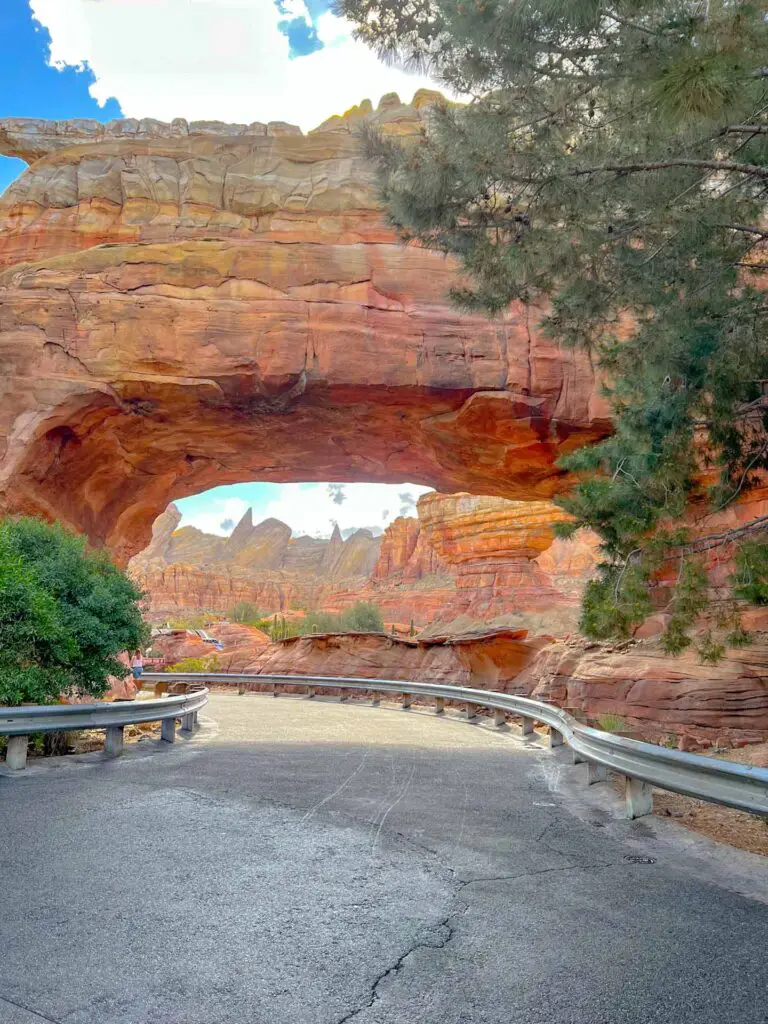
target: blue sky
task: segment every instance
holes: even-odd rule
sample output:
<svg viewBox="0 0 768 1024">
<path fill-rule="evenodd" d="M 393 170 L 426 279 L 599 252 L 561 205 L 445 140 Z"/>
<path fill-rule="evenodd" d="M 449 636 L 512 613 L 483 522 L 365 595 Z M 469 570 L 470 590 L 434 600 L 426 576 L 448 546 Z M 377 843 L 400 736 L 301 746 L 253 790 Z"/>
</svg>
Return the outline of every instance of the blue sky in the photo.
<svg viewBox="0 0 768 1024">
<path fill-rule="evenodd" d="M 0 64 L 0 116 L 40 117 L 54 119 L 85 117 L 106 121 L 123 116 L 119 104 L 112 98 L 102 108 L 90 95 L 88 90 L 96 78 L 91 71 L 72 68 L 58 70 L 48 65 L 50 36 L 47 30 L 33 19 L 28 0 L 0 0 L 0 37 L 3 41 L 3 55 Z M 20 160 L 2 156 L 0 160 L 0 193 L 23 171 L 26 165 Z"/>
<path fill-rule="evenodd" d="M 0 0 L 0 37 L 4 41 L 0 69 L 0 115 L 50 119 L 89 118 L 106 121 L 121 117 L 212 119 L 233 122 L 284 120 L 308 130 L 368 97 L 375 105 L 383 93 L 397 91 L 405 101 L 429 81 L 381 64 L 371 52 L 352 38 L 351 26 L 331 13 L 332 0 Z M 336 521 L 342 530 L 357 527 L 383 528 L 399 514 L 414 514 L 416 497 L 427 489 L 407 484 L 250 484 L 222 487 L 178 502 L 185 524 L 221 534 L 227 533 L 250 505 L 256 521 L 274 515 L 290 525 L 296 534 L 329 535 Z M 0 193 L 25 169 L 24 162 L 0 156 Z"/>
</svg>

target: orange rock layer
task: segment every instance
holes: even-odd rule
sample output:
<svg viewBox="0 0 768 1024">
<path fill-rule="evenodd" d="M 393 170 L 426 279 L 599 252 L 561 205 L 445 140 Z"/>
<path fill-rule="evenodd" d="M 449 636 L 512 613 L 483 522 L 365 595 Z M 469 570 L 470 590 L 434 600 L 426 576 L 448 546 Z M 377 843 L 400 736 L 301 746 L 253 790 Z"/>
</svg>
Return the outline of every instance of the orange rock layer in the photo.
<svg viewBox="0 0 768 1024">
<path fill-rule="evenodd" d="M 446 299 L 457 270 L 439 254 L 399 244 L 378 210 L 372 177 L 349 121 L 335 119 L 306 136 L 288 126 L 172 122 L 49 122 L 0 120 L 0 151 L 30 160 L 30 168 L 0 198 L 0 364 L 0 511 L 33 513 L 70 523 L 125 561 L 148 543 L 152 522 L 172 499 L 241 480 L 421 482 L 447 492 L 461 490 L 516 499 L 546 499 L 567 482 L 554 464 L 559 455 L 610 430 L 606 409 L 585 354 L 560 349 L 530 326 L 530 315 L 514 307 L 494 321 L 459 313 Z M 418 133 L 424 96 L 412 107 L 389 100 L 369 116 L 387 131 Z"/>
<path fill-rule="evenodd" d="M 152 545 L 131 562 L 131 572 L 148 596 L 148 610 L 153 619 L 174 618 L 186 612 L 228 613 L 238 601 L 248 600 L 267 615 L 297 607 L 322 610 L 341 610 L 362 599 L 378 604 L 386 622 L 410 622 L 444 631 L 449 623 L 463 632 L 490 624 L 525 627 L 556 634 L 574 626 L 581 589 L 593 570 L 596 558 L 596 539 L 584 535 L 564 546 L 553 538 L 552 525 L 564 516 L 549 502 L 512 502 L 504 499 L 430 493 L 419 498 L 418 518 L 398 517 L 380 539 L 361 529 L 344 541 L 337 530 L 329 541 L 292 537 L 289 527 L 272 519 L 254 526 L 250 510 L 229 538 L 212 537 L 192 528 L 179 529 L 180 513 L 173 505 L 155 523 Z"/>
</svg>

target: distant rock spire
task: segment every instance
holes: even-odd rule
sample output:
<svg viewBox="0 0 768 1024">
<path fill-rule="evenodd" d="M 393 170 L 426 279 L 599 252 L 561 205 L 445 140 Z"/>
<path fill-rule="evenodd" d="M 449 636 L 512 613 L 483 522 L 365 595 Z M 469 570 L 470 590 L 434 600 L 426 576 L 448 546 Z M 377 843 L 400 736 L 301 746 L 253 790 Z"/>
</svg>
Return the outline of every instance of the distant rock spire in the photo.
<svg viewBox="0 0 768 1024">
<path fill-rule="evenodd" d="M 324 573 L 331 573 L 339 559 L 344 549 L 344 542 L 337 522 L 335 523 L 333 531 L 324 553 L 321 570 Z"/>
</svg>

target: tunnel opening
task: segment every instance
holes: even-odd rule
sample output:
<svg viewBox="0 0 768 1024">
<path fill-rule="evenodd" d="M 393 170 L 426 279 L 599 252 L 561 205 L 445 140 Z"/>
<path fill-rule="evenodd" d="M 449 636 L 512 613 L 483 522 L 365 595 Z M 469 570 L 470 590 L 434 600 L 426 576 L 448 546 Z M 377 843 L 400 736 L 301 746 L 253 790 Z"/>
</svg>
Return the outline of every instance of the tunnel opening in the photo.
<svg viewBox="0 0 768 1024">
<path fill-rule="evenodd" d="M 446 494 L 415 484 L 308 482 L 277 485 L 261 482 L 213 488 L 170 504 L 154 523 L 151 543 L 129 561 L 129 570 L 146 595 L 146 615 L 155 626 L 196 625 L 248 618 L 263 621 L 281 617 L 283 638 L 293 634 L 289 624 L 294 620 L 308 632 L 321 632 L 362 603 L 375 609 L 379 630 L 406 637 L 474 634 L 501 629 L 556 635 L 574 628 L 582 589 L 597 560 L 597 540 L 586 534 L 568 542 L 556 539 L 553 528 L 564 514 L 550 501 L 521 501 L 463 493 Z"/>
</svg>

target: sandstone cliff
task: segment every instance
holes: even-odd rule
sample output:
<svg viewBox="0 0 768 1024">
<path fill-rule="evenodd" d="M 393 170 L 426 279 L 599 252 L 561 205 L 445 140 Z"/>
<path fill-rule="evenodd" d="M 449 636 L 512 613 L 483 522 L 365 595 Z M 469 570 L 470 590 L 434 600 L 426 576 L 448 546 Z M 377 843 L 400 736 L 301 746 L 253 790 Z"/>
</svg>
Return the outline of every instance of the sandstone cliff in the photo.
<svg viewBox="0 0 768 1024">
<path fill-rule="evenodd" d="M 504 499 L 430 493 L 419 498 L 416 518 L 400 517 L 377 539 L 367 530 L 357 530 L 344 542 L 337 528 L 329 540 L 292 536 L 288 526 L 271 519 L 255 525 L 249 509 L 228 539 L 206 535 L 190 527 L 179 528 L 180 514 L 173 504 L 156 522 L 151 545 L 131 562 L 131 572 L 149 596 L 149 611 L 154 618 L 172 618 L 188 612 L 228 613 L 237 601 L 250 600 L 267 614 L 297 607 L 339 611 L 359 600 L 371 600 L 380 606 L 386 622 L 414 623 L 437 634 L 464 634 L 495 627 L 520 627 L 557 636 L 574 628 L 581 591 L 596 562 L 596 540 L 586 535 L 566 544 L 555 540 L 551 527 L 563 514 L 549 502 L 512 502 Z"/>
<path fill-rule="evenodd" d="M 442 255 L 399 244 L 378 210 L 372 182 L 350 119 L 334 119 L 306 136 L 284 124 L 229 125 L 180 121 L 56 122 L 0 120 L 0 151 L 27 159 L 31 167 L 0 199 L 0 363 L 0 510 L 33 513 L 69 522 L 125 560 L 148 543 L 152 522 L 172 498 L 241 480 L 413 480 L 447 491 L 463 490 L 515 499 L 545 499 L 566 482 L 554 464 L 559 454 L 609 431 L 607 414 L 586 355 L 561 349 L 535 331 L 535 318 L 515 307 L 494 321 L 457 312 L 446 299 L 457 271 Z M 422 93 L 410 107 L 390 97 L 375 111 L 356 112 L 397 133 L 418 133 L 422 107 L 434 98 Z"/>
</svg>

